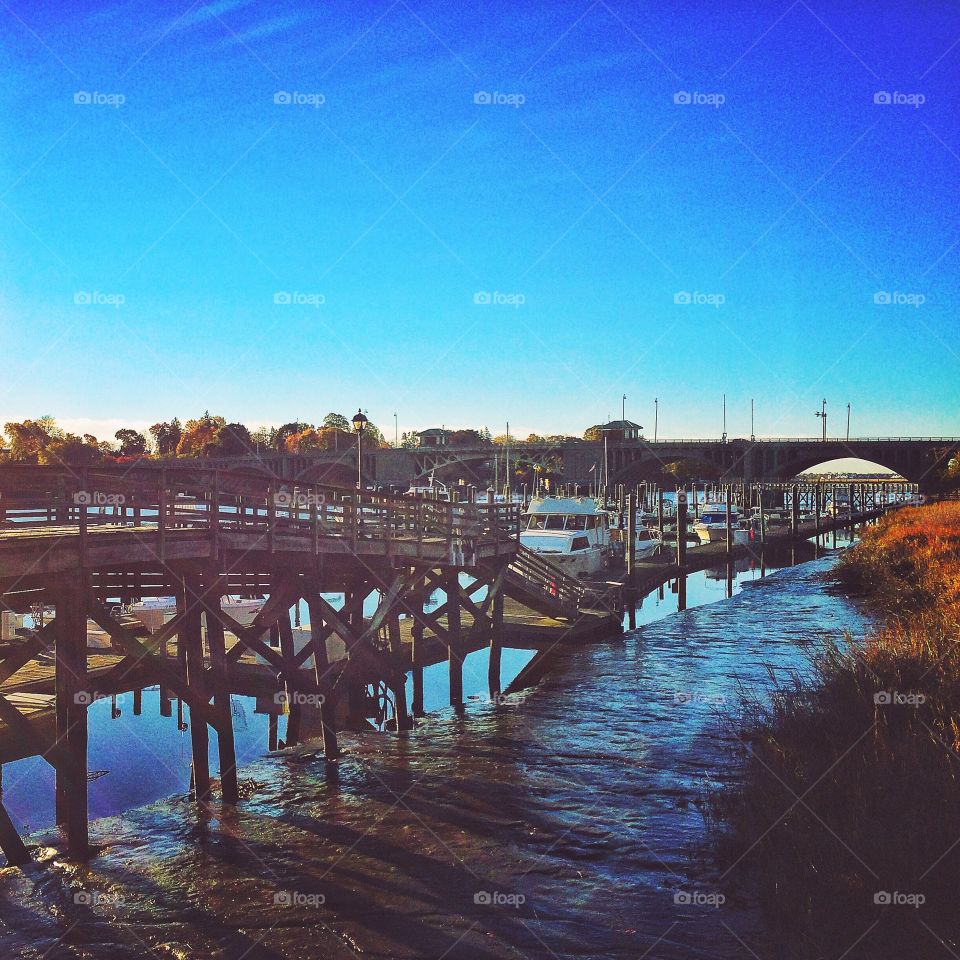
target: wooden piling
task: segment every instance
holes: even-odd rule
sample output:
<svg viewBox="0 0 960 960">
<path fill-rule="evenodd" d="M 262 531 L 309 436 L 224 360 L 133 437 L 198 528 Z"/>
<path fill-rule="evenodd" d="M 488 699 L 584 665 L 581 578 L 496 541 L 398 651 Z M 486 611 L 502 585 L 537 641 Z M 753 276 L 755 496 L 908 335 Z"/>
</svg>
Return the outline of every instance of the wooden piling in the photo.
<svg viewBox="0 0 960 960">
<path fill-rule="evenodd" d="M 88 852 L 87 710 L 96 693 L 89 689 L 87 679 L 87 640 L 85 594 L 82 580 L 78 578 L 60 583 L 55 593 L 56 623 L 56 650 L 55 673 L 57 741 L 56 780 L 56 820 L 66 831 L 68 852 L 75 857 L 85 857 Z"/>
<path fill-rule="evenodd" d="M 445 589 L 447 600 L 447 625 L 449 641 L 448 654 L 449 700 L 451 706 L 460 707 L 463 703 L 463 648 L 461 632 L 461 617 L 459 587 L 457 570 L 447 574 Z"/>
<path fill-rule="evenodd" d="M 187 683 L 196 699 L 205 704 L 208 700 L 204 667 L 201 614 L 201 606 L 194 596 L 182 590 L 178 596 L 178 614 L 183 614 L 183 624 L 178 636 L 178 646 L 183 649 L 186 665 Z M 210 800 L 209 741 L 206 719 L 191 706 L 189 724 L 192 748 L 194 797 L 199 804 Z"/>
</svg>

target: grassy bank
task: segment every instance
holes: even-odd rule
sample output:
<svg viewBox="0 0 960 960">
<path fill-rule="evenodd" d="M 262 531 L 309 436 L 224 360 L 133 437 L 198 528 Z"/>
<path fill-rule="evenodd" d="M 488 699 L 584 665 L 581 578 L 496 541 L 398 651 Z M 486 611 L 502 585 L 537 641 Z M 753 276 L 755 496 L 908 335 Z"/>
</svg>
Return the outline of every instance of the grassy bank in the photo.
<svg viewBox="0 0 960 960">
<path fill-rule="evenodd" d="M 859 595 L 878 614 L 878 625 L 864 644 L 829 645 L 816 657 L 814 679 L 781 687 L 772 702 L 747 703 L 739 734 L 744 748 L 741 780 L 715 800 L 718 853 L 728 881 L 759 898 L 781 957 L 956 957 L 960 938 L 960 673 L 960 503 L 898 511 L 867 532 L 861 544 L 844 556 L 836 572 L 844 589 Z"/>
</svg>

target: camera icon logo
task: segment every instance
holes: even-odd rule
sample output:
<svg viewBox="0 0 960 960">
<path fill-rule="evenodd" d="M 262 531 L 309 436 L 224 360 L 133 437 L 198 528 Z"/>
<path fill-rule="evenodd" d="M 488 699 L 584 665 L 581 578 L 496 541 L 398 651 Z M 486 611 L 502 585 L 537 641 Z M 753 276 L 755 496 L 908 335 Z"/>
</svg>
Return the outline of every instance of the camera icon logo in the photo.
<svg viewBox="0 0 960 960">
<path fill-rule="evenodd" d="M 485 91 L 478 91 L 474 93 L 473 100 L 474 104 L 483 105 L 491 104 L 492 100 L 490 93 Z"/>
<path fill-rule="evenodd" d="M 274 93 L 273 102 L 279 105 L 286 105 L 292 102 L 291 94 L 286 91 L 278 91 Z"/>
<path fill-rule="evenodd" d="M 292 894 L 288 891 L 280 891 L 276 893 L 275 892 L 273 900 L 275 906 L 281 906 L 288 907 L 292 905 L 293 901 Z"/>
<path fill-rule="evenodd" d="M 874 694 L 874 703 L 877 705 L 890 705 L 894 699 L 889 691 L 881 691 Z"/>
<path fill-rule="evenodd" d="M 687 305 L 691 304 L 692 300 L 691 294 L 687 291 L 679 291 L 674 294 L 673 301 L 675 305 Z"/>
<path fill-rule="evenodd" d="M 84 706 L 88 706 L 94 702 L 95 698 L 93 694 L 87 691 L 80 691 L 74 694 L 74 701 L 76 705 Z"/>
<path fill-rule="evenodd" d="M 475 305 L 489 305 L 491 302 L 491 294 L 487 291 L 479 291 L 474 294 L 473 301 Z"/>
<path fill-rule="evenodd" d="M 92 101 L 90 93 L 86 91 L 77 91 L 74 95 L 74 104 L 89 105 Z"/>
<path fill-rule="evenodd" d="M 890 905 L 892 901 L 892 898 L 890 893 L 886 891 L 879 891 L 874 894 L 874 903 L 877 905 Z"/>
<path fill-rule="evenodd" d="M 283 508 L 290 507 L 293 503 L 293 496 L 287 488 L 282 488 L 274 494 L 274 502 L 275 506 Z"/>
<path fill-rule="evenodd" d="M 886 291 L 877 291 L 874 296 L 873 300 L 876 305 L 887 305 L 891 304 L 892 300 L 891 294 Z"/>
<path fill-rule="evenodd" d="M 91 293 L 87 291 L 79 291 L 75 292 L 73 300 L 75 305 L 90 305 L 92 301 Z"/>
<path fill-rule="evenodd" d="M 686 105 L 692 102 L 691 94 L 686 91 L 679 91 L 674 93 L 673 98 L 674 104 L 682 105 Z"/>
<path fill-rule="evenodd" d="M 90 506 L 93 502 L 93 495 L 88 491 L 78 491 L 73 494 L 73 504 L 79 506 Z"/>
<path fill-rule="evenodd" d="M 274 293 L 273 298 L 274 305 L 288 305 L 293 301 L 290 293 L 286 291 L 279 291 Z"/>
<path fill-rule="evenodd" d="M 874 93 L 873 100 L 874 104 L 881 105 L 888 105 L 892 103 L 892 99 L 891 94 L 887 91 L 878 91 Z"/>
<path fill-rule="evenodd" d="M 474 903 L 477 905 L 490 905 L 492 902 L 492 895 L 487 891 L 479 891 L 474 894 Z"/>
</svg>

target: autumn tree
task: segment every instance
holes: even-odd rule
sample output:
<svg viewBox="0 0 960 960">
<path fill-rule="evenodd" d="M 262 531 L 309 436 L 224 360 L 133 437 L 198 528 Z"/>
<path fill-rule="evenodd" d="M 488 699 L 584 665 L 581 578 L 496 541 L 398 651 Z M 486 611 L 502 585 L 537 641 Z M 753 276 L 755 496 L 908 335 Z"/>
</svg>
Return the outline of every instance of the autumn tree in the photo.
<svg viewBox="0 0 960 960">
<path fill-rule="evenodd" d="M 181 457 L 202 457 L 209 456 L 218 450 L 218 433 L 226 424 L 224 417 L 212 416 L 206 411 L 201 418 L 193 420 L 188 420 L 184 427 L 183 433 L 177 446 L 177 455 Z"/>
</svg>

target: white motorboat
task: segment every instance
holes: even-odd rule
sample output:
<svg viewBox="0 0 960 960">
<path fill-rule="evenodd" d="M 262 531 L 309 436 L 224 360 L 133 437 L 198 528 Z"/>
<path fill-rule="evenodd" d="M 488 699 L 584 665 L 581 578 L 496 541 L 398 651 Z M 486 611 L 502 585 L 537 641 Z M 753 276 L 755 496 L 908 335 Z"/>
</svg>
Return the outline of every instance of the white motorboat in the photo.
<svg viewBox="0 0 960 960">
<path fill-rule="evenodd" d="M 574 576 L 585 577 L 600 573 L 609 567 L 612 555 L 610 528 L 610 514 L 602 508 L 596 499 L 583 497 L 548 497 L 533 497 L 525 514 L 520 539 L 522 545 L 540 554 Z"/>
<path fill-rule="evenodd" d="M 158 597 L 144 599 L 130 605 L 128 609 L 152 634 L 157 632 L 176 615 L 176 597 Z M 265 603 L 264 598 L 257 599 L 233 597 L 222 597 L 221 608 L 225 613 L 242 626 L 249 626 Z"/>
<path fill-rule="evenodd" d="M 700 517 L 693 525 L 693 529 L 702 543 L 721 542 L 726 540 L 727 532 L 727 504 L 711 504 L 707 503 L 701 508 Z M 735 505 L 730 505 L 730 517 L 732 529 L 732 536 L 734 544 L 740 544 L 749 542 L 750 532 L 748 528 L 742 527 L 739 508 Z"/>
</svg>

